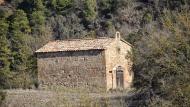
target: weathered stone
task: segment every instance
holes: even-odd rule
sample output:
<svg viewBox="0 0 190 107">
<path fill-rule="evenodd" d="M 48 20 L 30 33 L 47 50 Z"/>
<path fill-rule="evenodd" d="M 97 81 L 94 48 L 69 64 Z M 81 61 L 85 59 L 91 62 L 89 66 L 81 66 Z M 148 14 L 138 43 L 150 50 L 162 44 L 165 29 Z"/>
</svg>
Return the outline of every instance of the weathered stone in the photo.
<svg viewBox="0 0 190 107">
<path fill-rule="evenodd" d="M 61 86 L 69 88 L 80 88 L 89 90 L 87 91 L 95 92 L 108 91 L 109 89 L 124 88 L 129 88 L 131 84 L 133 76 L 133 73 L 131 73 L 131 67 L 132 63 L 131 63 L 130 59 L 126 58 L 129 54 L 131 52 L 131 48 L 130 44 L 120 39 L 120 35 L 118 33 L 116 38 L 108 39 L 103 41 L 109 41 L 109 44 L 105 45 L 98 44 L 95 39 L 93 41 L 102 49 L 94 49 L 95 45 L 91 50 L 89 47 L 92 47 L 92 43 L 88 48 L 88 44 L 83 43 L 88 50 L 74 50 L 60 51 L 53 49 L 53 51 L 46 49 L 49 45 L 46 45 L 45 50 L 49 50 L 46 52 L 42 49 L 39 50 L 43 52 L 37 51 L 38 74 L 39 83 L 41 87 L 46 86 Z M 72 49 L 74 47 L 67 46 L 68 49 Z M 121 73 L 119 78 L 117 71 Z M 96 40 L 101 42 L 103 40 Z M 57 45 L 58 49 L 61 47 Z M 85 43 L 90 43 L 89 41 Z M 74 41 L 71 43 L 74 44 Z"/>
</svg>

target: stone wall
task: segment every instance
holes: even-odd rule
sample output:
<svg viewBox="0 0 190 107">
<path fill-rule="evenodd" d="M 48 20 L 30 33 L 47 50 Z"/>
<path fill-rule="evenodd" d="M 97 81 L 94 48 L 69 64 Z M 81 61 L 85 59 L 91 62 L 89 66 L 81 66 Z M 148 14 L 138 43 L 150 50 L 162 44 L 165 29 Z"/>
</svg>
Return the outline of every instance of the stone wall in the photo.
<svg viewBox="0 0 190 107">
<path fill-rule="evenodd" d="M 38 62 L 38 77 L 40 85 L 40 87 L 51 86 L 61 86 L 65 87 L 70 88 L 86 89 L 92 92 L 98 92 L 104 90 L 105 92 L 106 88 L 106 81 L 105 62 L 105 58 L 104 51 L 102 50 L 91 50 L 89 51 L 80 51 L 66 52 L 46 53 L 38 53 L 37 58 L 38 56 L 37 64 Z"/>
<path fill-rule="evenodd" d="M 129 57 L 130 57 L 131 47 L 130 45 L 119 39 L 115 39 L 115 41 L 114 42 L 110 44 L 109 48 L 105 51 L 106 61 L 106 67 L 107 83 L 107 90 L 111 89 L 115 89 L 117 88 L 116 83 L 116 71 L 115 71 L 117 67 L 121 66 L 124 70 L 124 87 L 125 89 L 130 87 L 132 83 L 133 76 L 133 72 L 131 71 L 132 63 Z"/>
<path fill-rule="evenodd" d="M 5 1 L 5 0 L 0 0 L 0 5 L 6 2 Z"/>
</svg>

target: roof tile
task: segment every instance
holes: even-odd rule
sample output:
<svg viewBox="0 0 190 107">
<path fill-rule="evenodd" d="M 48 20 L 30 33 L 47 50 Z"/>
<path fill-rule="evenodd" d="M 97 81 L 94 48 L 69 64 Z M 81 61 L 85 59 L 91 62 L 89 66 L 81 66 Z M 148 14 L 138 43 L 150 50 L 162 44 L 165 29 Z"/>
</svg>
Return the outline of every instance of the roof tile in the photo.
<svg viewBox="0 0 190 107">
<path fill-rule="evenodd" d="M 63 40 L 53 41 L 48 43 L 44 46 L 35 52 L 38 52 L 36 53 L 43 52 L 54 52 L 67 51 L 71 51 L 88 50 L 99 50 L 106 49 L 108 45 L 112 42 L 113 42 L 114 38 L 100 38 L 98 39 L 77 39 L 67 40 Z"/>
</svg>

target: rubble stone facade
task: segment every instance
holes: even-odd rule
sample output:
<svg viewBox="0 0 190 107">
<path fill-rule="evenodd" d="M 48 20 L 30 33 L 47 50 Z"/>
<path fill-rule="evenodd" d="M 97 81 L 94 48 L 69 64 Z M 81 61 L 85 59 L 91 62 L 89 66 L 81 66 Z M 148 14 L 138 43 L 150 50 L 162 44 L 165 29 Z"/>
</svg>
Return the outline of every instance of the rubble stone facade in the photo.
<svg viewBox="0 0 190 107">
<path fill-rule="evenodd" d="M 38 78 L 40 85 L 40 87 L 56 85 L 54 86 L 62 86 L 67 88 L 84 89 L 91 91 L 89 92 L 94 92 L 107 91 L 111 89 L 122 88 L 122 89 L 129 88 L 132 82 L 133 76 L 133 74 L 131 70 L 131 66 L 132 64 L 129 58 L 130 52 L 131 52 L 131 48 L 130 44 L 120 39 L 120 35 L 118 33 L 117 36 L 119 37 L 113 38 L 112 38 L 110 43 L 100 49 L 96 49 L 80 50 L 72 50 L 52 52 L 50 51 L 46 52 L 42 52 L 38 51 L 37 54 L 38 77 Z"/>
<path fill-rule="evenodd" d="M 66 52 L 46 53 L 42 53 L 38 54 L 38 73 L 40 84 L 49 86 L 54 85 L 62 86 L 70 88 L 83 88 L 87 89 L 91 91 L 96 91 L 101 90 L 106 88 L 106 79 L 105 64 L 104 53 L 100 50 L 92 50 L 88 51 L 84 51 Z"/>
</svg>

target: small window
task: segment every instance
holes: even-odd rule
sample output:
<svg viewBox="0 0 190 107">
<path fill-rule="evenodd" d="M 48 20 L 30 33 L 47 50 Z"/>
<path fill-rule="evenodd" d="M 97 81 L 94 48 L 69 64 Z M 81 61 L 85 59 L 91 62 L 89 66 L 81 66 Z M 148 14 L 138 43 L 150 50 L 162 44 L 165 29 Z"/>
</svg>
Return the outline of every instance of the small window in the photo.
<svg viewBox="0 0 190 107">
<path fill-rule="evenodd" d="M 112 73 L 112 71 L 109 71 L 109 73 Z"/>
<path fill-rule="evenodd" d="M 121 50 L 120 47 L 116 47 L 116 50 L 119 54 Z"/>
</svg>

